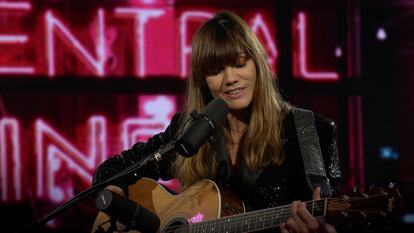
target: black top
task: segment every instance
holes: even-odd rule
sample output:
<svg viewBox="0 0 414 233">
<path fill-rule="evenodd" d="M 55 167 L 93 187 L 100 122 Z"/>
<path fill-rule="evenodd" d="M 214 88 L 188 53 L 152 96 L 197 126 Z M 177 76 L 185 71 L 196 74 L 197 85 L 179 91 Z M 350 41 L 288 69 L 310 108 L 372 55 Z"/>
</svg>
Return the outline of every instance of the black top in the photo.
<svg viewBox="0 0 414 233">
<path fill-rule="evenodd" d="M 282 133 L 282 138 L 285 160 L 281 166 L 275 165 L 263 168 L 254 173 L 250 172 L 243 160 L 231 175 L 227 158 L 224 140 L 222 134 L 217 134 L 212 142 L 218 157 L 218 171 L 216 177 L 209 178 L 227 187 L 244 201 L 248 210 L 260 209 L 288 204 L 295 200 L 310 200 L 312 196 L 312 191 L 307 184 L 296 132 L 295 123 L 291 112 L 284 118 Z M 93 184 L 103 181 L 155 151 L 175 138 L 181 121 L 185 118 L 186 114 L 182 113 L 176 113 L 165 131 L 154 136 L 145 143 L 138 142 L 131 149 L 124 151 L 119 155 L 113 156 L 98 167 L 93 178 Z M 316 127 L 327 175 L 335 195 L 337 189 L 337 185 L 341 177 L 338 158 L 336 127 L 333 121 L 318 114 L 314 113 Z M 142 175 L 156 180 L 160 178 L 167 180 L 172 178 L 171 167 L 175 158 L 173 154 L 167 159 L 152 167 L 148 167 L 139 174 L 132 174 L 113 183 L 119 186 L 126 192 L 129 185 L 134 184 Z"/>
</svg>

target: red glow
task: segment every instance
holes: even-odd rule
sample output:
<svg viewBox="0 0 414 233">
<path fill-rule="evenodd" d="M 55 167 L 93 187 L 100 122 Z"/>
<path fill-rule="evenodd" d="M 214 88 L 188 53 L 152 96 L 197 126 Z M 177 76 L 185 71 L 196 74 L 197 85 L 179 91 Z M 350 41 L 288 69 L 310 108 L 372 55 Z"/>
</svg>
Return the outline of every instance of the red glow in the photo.
<svg viewBox="0 0 414 233">
<path fill-rule="evenodd" d="M 22 44 L 27 42 L 28 38 L 26 35 L 0 35 L 0 43 L 4 44 L 7 43 L 20 43 Z"/>
<path fill-rule="evenodd" d="M 362 123 L 362 104 L 361 97 L 353 97 L 348 99 L 348 119 L 349 125 L 348 129 L 349 135 L 349 172 L 350 176 L 348 182 L 348 187 L 359 187 L 363 188 L 365 185 L 364 164 L 363 151 L 363 146 Z"/>
<path fill-rule="evenodd" d="M 135 54 L 138 54 L 138 58 L 134 60 L 136 60 L 135 65 L 136 75 L 143 78 L 146 74 L 145 47 L 146 43 L 145 26 L 150 18 L 155 18 L 160 17 L 165 14 L 165 10 L 161 9 L 147 9 L 125 8 L 115 8 L 115 13 L 120 16 L 128 16 L 134 18 L 134 26 L 135 50 Z"/>
<path fill-rule="evenodd" d="M 139 96 L 139 113 L 137 118 L 126 118 L 121 127 L 122 140 L 123 144 L 123 149 L 127 149 L 131 147 L 135 142 L 140 141 L 146 141 L 149 137 L 158 133 L 164 130 L 168 125 L 172 116 L 176 111 L 175 97 L 169 96 Z"/>
<path fill-rule="evenodd" d="M 208 19 L 213 17 L 213 13 L 204 11 L 187 11 L 182 14 L 180 18 L 180 35 L 181 41 L 180 39 L 181 49 L 181 69 L 180 76 L 184 78 L 188 76 L 188 57 L 190 53 L 191 55 L 191 39 L 188 39 L 188 27 L 187 25 L 189 20 L 204 22 L 202 21 L 208 20 Z"/>
<path fill-rule="evenodd" d="M 360 96 L 358 96 L 356 100 L 357 116 L 357 122 L 356 126 L 358 138 L 358 157 L 359 161 L 358 165 L 359 175 L 359 183 L 360 187 L 365 187 L 365 180 L 364 165 L 363 140 L 363 134 L 362 132 L 363 128 L 363 124 L 362 119 L 363 121 L 362 112 L 362 100 Z"/>
<path fill-rule="evenodd" d="M 355 158 L 355 145 L 354 120 L 354 115 L 353 99 L 349 98 L 348 101 L 348 125 L 349 139 L 348 137 L 349 145 L 349 156 L 348 160 L 349 164 L 348 163 L 349 168 L 349 172 L 350 176 L 348 182 L 348 187 L 355 187 L 356 183 L 356 179 Z"/>
<path fill-rule="evenodd" d="M 73 47 L 73 51 L 81 58 L 96 75 L 103 77 L 105 73 L 104 72 L 105 57 L 104 29 L 104 9 L 98 9 L 98 21 L 97 25 L 98 29 L 97 38 L 94 40 L 96 44 L 95 50 L 97 57 L 95 60 L 93 57 L 85 48 L 70 32 L 64 24 L 53 15 L 52 11 L 47 11 L 45 15 L 46 29 L 48 72 L 49 76 L 55 76 L 56 72 L 55 67 L 55 48 L 56 50 L 55 42 L 53 34 L 54 31 L 67 43 L 68 47 Z"/>
<path fill-rule="evenodd" d="M 17 120 L 13 118 L 4 118 L 0 120 L 0 149 L 1 187 L 2 192 L 1 196 L 1 200 L 5 202 L 10 201 L 12 196 L 11 194 L 11 190 L 8 189 L 9 183 L 12 179 L 13 188 L 14 192 L 14 199 L 18 201 L 22 200 L 22 185 L 21 172 L 22 174 L 21 162 L 19 132 L 19 125 Z M 13 171 L 9 171 L 10 168 Z M 9 179 L 9 174 L 11 175 Z"/>
<path fill-rule="evenodd" d="M 20 128 L 19 121 L 14 118 L 0 118 L 0 178 L 1 202 L 22 201 L 24 192 L 36 193 L 36 198 L 50 200 L 56 203 L 65 201 L 72 197 L 76 179 L 77 187 L 85 188 L 90 185 L 93 173 L 98 165 L 104 161 L 111 153 L 118 153 L 123 149 L 129 148 L 137 141 L 145 141 L 151 136 L 165 130 L 173 115 L 177 111 L 176 102 L 176 97 L 160 95 L 138 96 L 137 117 L 130 117 L 120 122 L 116 122 L 120 130 L 118 135 L 108 139 L 108 127 L 106 116 L 90 116 L 85 126 L 76 126 L 80 131 L 80 135 L 85 135 L 83 139 L 77 138 L 76 143 L 67 139 L 49 124 L 40 118 L 35 121 L 33 142 L 35 150 L 33 156 L 35 163 L 25 163 L 22 158 L 32 158 L 31 155 L 21 155 L 21 139 L 19 135 Z M 24 186 L 22 178 L 25 172 L 30 173 L 25 176 L 31 178 L 36 190 L 27 190 L 32 187 Z M 176 181 L 162 182 L 178 190 L 179 185 Z M 112 150 L 108 151 L 108 141 L 123 143 L 112 146 Z M 32 169 L 22 167 L 28 165 L 35 165 L 35 174 L 30 174 Z M 27 147 L 31 143 L 25 143 Z M 86 148 L 83 152 L 80 148 Z"/>
<path fill-rule="evenodd" d="M 133 7 L 119 6 L 112 10 L 98 8 L 91 22 L 85 22 L 89 30 L 89 35 L 77 27 L 72 25 L 70 19 L 64 18 L 56 14 L 54 10 L 46 9 L 43 19 L 45 28 L 37 30 L 37 32 L 45 31 L 42 36 L 35 33 L 23 34 L 8 34 L 0 35 L 0 43 L 26 44 L 26 47 L 46 49 L 36 51 L 36 67 L 24 66 L 9 64 L 0 68 L 0 73 L 40 74 L 44 72 L 51 77 L 63 75 L 67 73 L 84 76 L 95 75 L 102 78 L 107 75 L 116 76 L 134 75 L 141 78 L 149 76 L 164 75 L 179 76 L 185 79 L 189 73 L 189 56 L 191 52 L 191 39 L 193 35 L 195 23 L 201 23 L 213 16 L 214 12 L 204 9 L 187 9 L 177 16 L 175 10 L 170 5 L 158 5 L 152 8 L 140 6 Z M 308 62 L 309 56 L 306 45 L 307 35 L 306 17 L 304 13 L 299 13 L 297 21 L 298 44 L 297 49 L 298 54 L 294 58 L 294 71 L 297 76 L 313 80 L 337 80 L 339 75 L 335 72 L 318 72 L 310 70 Z M 276 72 L 276 60 L 279 55 L 273 32 L 274 25 L 272 21 L 264 20 L 269 16 L 256 12 L 250 19 L 246 19 L 256 34 L 260 37 L 268 52 L 268 62 Z M 81 60 L 80 64 L 73 65 L 66 59 L 68 51 L 74 55 L 76 61 Z M 40 37 L 32 41 L 33 36 Z M 42 57 L 46 58 L 46 62 L 42 62 Z M 34 61 L 28 59 L 27 64 Z M 64 43 L 62 48 L 60 41 Z M 7 56 L 5 53 L 0 56 Z M 129 69 L 132 65 L 133 69 Z"/>
<path fill-rule="evenodd" d="M 0 3 L 0 9 L 15 10 L 31 10 L 32 8 L 31 4 L 28 2 L 13 2 L 3 1 L 1 2 Z"/>
<path fill-rule="evenodd" d="M 298 63 L 295 66 L 294 72 L 296 75 L 305 79 L 314 80 L 332 80 L 336 81 L 339 77 L 337 72 L 334 72 L 310 71 L 308 66 L 309 66 L 307 58 L 308 58 L 307 41 L 307 22 L 305 13 L 301 12 L 298 15 L 298 21 L 296 27 L 298 31 L 298 41 L 299 59 L 294 61 Z"/>
<path fill-rule="evenodd" d="M 268 55 L 268 63 L 272 66 L 274 72 L 275 70 L 275 66 L 278 53 L 275 42 L 275 40 L 272 36 L 266 23 L 261 14 L 257 14 L 253 19 L 252 21 L 252 25 L 251 27 L 253 31 L 257 34 L 258 34 L 260 30 L 263 34 L 264 36 L 264 42 L 263 40 L 264 45 L 267 45 L 268 50 L 269 48 Z"/>
<path fill-rule="evenodd" d="M 69 171 L 81 177 L 86 183 L 90 184 L 92 177 L 91 175 L 98 164 L 100 164 L 106 157 L 106 136 L 107 130 L 105 117 L 99 116 L 92 116 L 89 120 L 88 125 L 91 138 L 89 147 L 90 151 L 87 155 L 80 151 L 44 121 L 39 118 L 35 124 L 36 149 L 37 167 L 37 197 L 45 197 L 55 202 L 61 202 L 68 199 L 73 196 L 73 185 L 71 180 L 56 180 L 63 176 L 60 170 L 64 164 Z M 64 174 L 67 176 L 72 174 Z"/>
<path fill-rule="evenodd" d="M 7 67 L 3 66 L 1 67 L 0 68 L 0 74 L 34 74 L 34 68 L 30 67 Z"/>
<path fill-rule="evenodd" d="M 34 72 L 34 68 L 30 67 L 25 67 L 10 65 L 6 65 L 8 66 L 0 66 L 0 75 L 3 74 L 33 74 Z M 3 44 L 25 44 L 28 40 L 28 36 L 26 35 L 12 35 L 0 34 L 0 47 L 2 43 Z M 27 11 L 31 10 L 31 4 L 28 2 L 0 2 L 0 9 L 16 11 L 14 10 L 23 10 Z"/>
</svg>

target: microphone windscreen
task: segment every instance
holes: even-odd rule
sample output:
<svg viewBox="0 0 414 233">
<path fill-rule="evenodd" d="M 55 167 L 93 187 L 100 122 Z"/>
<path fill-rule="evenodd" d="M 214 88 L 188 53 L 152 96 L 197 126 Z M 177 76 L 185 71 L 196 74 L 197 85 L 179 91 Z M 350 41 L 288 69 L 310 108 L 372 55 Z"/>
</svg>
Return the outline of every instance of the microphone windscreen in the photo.
<svg viewBox="0 0 414 233">
<path fill-rule="evenodd" d="M 96 201 L 96 205 L 97 209 L 101 211 L 114 218 L 129 228 L 135 230 L 142 232 L 157 232 L 159 228 L 160 224 L 160 220 L 158 216 L 145 208 L 139 205 L 135 202 L 123 196 L 117 194 L 109 190 L 103 189 L 97 196 Z"/>
<path fill-rule="evenodd" d="M 205 109 L 192 120 L 188 128 L 186 128 L 183 134 L 177 139 L 175 148 L 178 153 L 186 157 L 190 157 L 197 153 L 200 147 L 208 141 L 214 134 L 216 129 L 221 125 L 229 111 L 227 103 L 221 99 L 213 99 L 205 108 Z"/>
<path fill-rule="evenodd" d="M 209 102 L 209 103 L 201 113 L 206 115 L 208 119 L 210 119 L 214 124 L 216 128 L 223 123 L 224 120 L 229 111 L 229 108 L 227 104 L 224 100 L 217 98 Z"/>
</svg>

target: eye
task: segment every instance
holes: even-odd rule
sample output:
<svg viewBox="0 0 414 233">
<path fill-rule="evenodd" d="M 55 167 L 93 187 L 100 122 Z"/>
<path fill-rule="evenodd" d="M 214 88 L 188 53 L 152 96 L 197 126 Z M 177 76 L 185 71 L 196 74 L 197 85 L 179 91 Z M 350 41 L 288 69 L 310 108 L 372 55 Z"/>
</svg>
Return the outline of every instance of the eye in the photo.
<svg viewBox="0 0 414 233">
<path fill-rule="evenodd" d="M 213 70 L 207 75 L 210 76 L 214 76 L 219 74 L 222 70 L 223 69 L 216 69 L 218 70 Z"/>
<path fill-rule="evenodd" d="M 239 68 L 241 68 L 245 66 L 246 65 L 245 61 L 244 63 L 236 63 L 234 66 L 234 67 Z"/>
<path fill-rule="evenodd" d="M 233 65 L 233 67 L 237 68 L 241 68 L 245 66 L 247 62 L 247 60 L 245 56 L 240 56 L 237 61 L 236 64 Z"/>
</svg>

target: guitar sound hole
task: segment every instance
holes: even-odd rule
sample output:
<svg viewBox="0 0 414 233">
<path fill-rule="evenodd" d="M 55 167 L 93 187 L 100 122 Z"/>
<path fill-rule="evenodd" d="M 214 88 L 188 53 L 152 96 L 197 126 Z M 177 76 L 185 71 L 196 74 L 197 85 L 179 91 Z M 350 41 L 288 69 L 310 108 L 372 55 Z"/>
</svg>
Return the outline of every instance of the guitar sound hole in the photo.
<svg viewBox="0 0 414 233">
<path fill-rule="evenodd" d="M 187 219 L 183 218 L 175 218 L 166 224 L 166 228 L 165 226 L 161 233 L 189 233 L 188 227 L 188 223 Z"/>
</svg>

